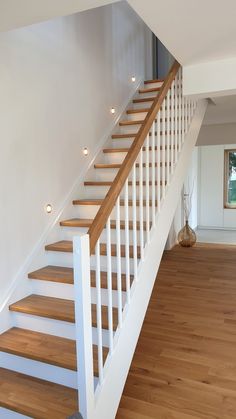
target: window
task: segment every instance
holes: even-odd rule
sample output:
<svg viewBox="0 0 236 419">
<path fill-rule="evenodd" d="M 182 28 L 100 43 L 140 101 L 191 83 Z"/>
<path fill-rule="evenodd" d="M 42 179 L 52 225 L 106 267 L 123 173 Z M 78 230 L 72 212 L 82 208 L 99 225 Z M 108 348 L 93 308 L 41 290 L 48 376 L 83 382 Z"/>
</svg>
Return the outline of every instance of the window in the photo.
<svg viewBox="0 0 236 419">
<path fill-rule="evenodd" d="M 229 150 L 225 150 L 224 171 L 225 180 L 224 181 L 224 207 L 227 208 L 235 208 L 236 210 L 236 149 L 233 149 Z"/>
</svg>

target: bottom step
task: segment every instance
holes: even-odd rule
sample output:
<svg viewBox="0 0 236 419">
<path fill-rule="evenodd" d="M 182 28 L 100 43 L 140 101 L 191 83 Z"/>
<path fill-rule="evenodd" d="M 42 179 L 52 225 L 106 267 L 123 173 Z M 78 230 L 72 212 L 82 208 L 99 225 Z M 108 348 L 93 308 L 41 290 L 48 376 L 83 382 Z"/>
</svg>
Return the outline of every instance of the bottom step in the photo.
<svg viewBox="0 0 236 419">
<path fill-rule="evenodd" d="M 76 390 L 63 386 L 35 378 L 2 368 L 0 368 L 0 406 L 35 419 L 47 419 L 51 418 L 60 419 L 64 419 L 78 411 L 78 394 Z"/>
</svg>

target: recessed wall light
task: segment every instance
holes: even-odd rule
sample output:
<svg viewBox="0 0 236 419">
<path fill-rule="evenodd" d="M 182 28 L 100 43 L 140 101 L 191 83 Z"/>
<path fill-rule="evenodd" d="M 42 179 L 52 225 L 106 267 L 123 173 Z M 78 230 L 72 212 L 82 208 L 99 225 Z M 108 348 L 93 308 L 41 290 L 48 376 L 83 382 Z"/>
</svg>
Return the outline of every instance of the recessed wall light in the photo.
<svg viewBox="0 0 236 419">
<path fill-rule="evenodd" d="M 132 76 L 131 79 L 132 82 L 135 82 L 136 81 L 136 77 L 134 76 Z"/>
<path fill-rule="evenodd" d="M 46 212 L 49 214 L 52 212 L 52 205 L 51 204 L 47 204 L 45 207 Z"/>
<path fill-rule="evenodd" d="M 115 114 L 115 108 L 113 106 L 110 110 L 111 113 L 114 114 Z"/>
<path fill-rule="evenodd" d="M 87 147 L 84 147 L 83 149 L 83 153 L 86 157 L 87 155 L 88 157 L 89 151 Z"/>
</svg>

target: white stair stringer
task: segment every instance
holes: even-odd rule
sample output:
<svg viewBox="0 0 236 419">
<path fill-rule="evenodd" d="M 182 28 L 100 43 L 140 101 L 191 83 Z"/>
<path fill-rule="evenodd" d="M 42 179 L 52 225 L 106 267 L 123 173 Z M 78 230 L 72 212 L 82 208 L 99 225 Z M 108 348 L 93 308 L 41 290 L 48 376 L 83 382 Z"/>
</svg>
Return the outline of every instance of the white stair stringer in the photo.
<svg viewBox="0 0 236 419">
<path fill-rule="evenodd" d="M 130 304 L 126 313 L 124 313 L 124 319 L 121 331 L 117 336 L 117 340 L 112 355 L 112 363 L 115 368 L 110 368 L 109 361 L 106 364 L 103 384 L 99 391 L 95 408 L 91 407 L 90 414 L 92 419 L 110 419 L 115 417 L 137 342 L 148 305 L 167 238 L 172 221 L 178 202 L 185 176 L 188 169 L 191 154 L 196 143 L 207 105 L 207 101 L 203 100 L 198 102 L 193 119 L 188 132 L 172 178 L 164 199 L 162 203 L 161 210 L 156 219 L 156 226 L 151 231 L 150 238 L 150 242 L 145 250 L 145 256 L 138 273 L 138 279 L 134 285 Z"/>
</svg>

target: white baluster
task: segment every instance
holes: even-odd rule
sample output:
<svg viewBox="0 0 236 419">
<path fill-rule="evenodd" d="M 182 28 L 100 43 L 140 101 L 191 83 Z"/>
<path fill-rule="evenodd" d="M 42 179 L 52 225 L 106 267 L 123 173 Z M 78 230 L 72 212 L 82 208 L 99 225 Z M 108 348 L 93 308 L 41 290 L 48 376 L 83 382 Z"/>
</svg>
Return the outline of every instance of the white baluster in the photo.
<svg viewBox="0 0 236 419">
<path fill-rule="evenodd" d="M 166 122 L 165 124 L 166 112 L 165 110 L 166 106 L 166 97 L 163 102 L 162 121 L 162 162 L 161 160 L 162 168 L 162 200 L 165 196 L 166 170 L 165 164 L 166 156 Z"/>
<path fill-rule="evenodd" d="M 140 227 L 140 244 L 141 258 L 143 261 L 144 255 L 144 243 L 143 224 L 143 148 L 141 148 L 139 156 L 139 201 Z"/>
<path fill-rule="evenodd" d="M 181 80 L 180 71 L 179 69 L 178 76 L 178 150 L 180 153 L 181 149 L 181 144 L 182 140 L 181 135 L 181 115 L 182 105 L 181 88 Z"/>
<path fill-rule="evenodd" d="M 155 119 L 152 125 L 152 129 L 151 134 L 152 132 L 151 143 L 151 148 L 152 160 L 151 158 L 152 164 L 152 169 L 151 167 L 152 173 L 152 181 L 151 179 L 152 187 L 151 191 L 152 199 L 152 226 L 155 226 L 155 216 L 156 206 L 155 187 L 155 169 L 156 171 L 155 162 Z"/>
<path fill-rule="evenodd" d="M 174 99 L 175 105 L 174 103 L 175 109 L 175 131 L 174 135 L 175 141 L 174 140 L 175 146 L 175 165 L 177 161 L 178 151 L 178 87 L 177 76 L 178 78 L 177 74 L 174 81 L 175 89 L 175 101 Z"/>
<path fill-rule="evenodd" d="M 183 95 L 183 87 L 182 82 L 183 84 L 182 71 L 182 67 L 181 70 L 181 87 L 182 103 L 181 119 L 181 123 L 182 139 L 182 144 L 184 143 L 185 137 L 185 127 L 184 123 L 185 125 L 184 117 L 185 103 L 185 99 Z"/>
<path fill-rule="evenodd" d="M 130 263 L 129 244 L 129 201 L 128 182 L 128 178 L 125 183 L 125 257 L 126 263 L 125 261 L 126 267 L 126 288 L 127 304 L 130 304 Z"/>
<path fill-rule="evenodd" d="M 188 128 L 189 130 L 190 122 L 191 122 L 190 119 L 190 98 L 188 101 L 187 116 L 188 124 Z"/>
<path fill-rule="evenodd" d="M 112 283 L 112 276 L 111 255 L 111 239 L 110 220 L 110 216 L 107 221 L 106 227 L 107 237 L 106 252 L 107 250 L 107 277 L 108 297 L 108 321 L 109 341 L 109 346 L 110 354 L 112 354 L 113 350 L 113 314 Z"/>
<path fill-rule="evenodd" d="M 133 253 L 134 273 L 134 279 L 137 280 L 137 212 L 136 214 L 137 208 L 136 189 L 136 163 L 135 163 L 132 170 L 132 203 L 133 229 Z"/>
<path fill-rule="evenodd" d="M 167 159 L 166 157 L 167 167 L 166 169 L 167 173 L 167 185 L 169 185 L 170 179 L 170 88 L 167 93 L 167 126 L 166 124 L 167 130 L 166 140 L 167 154 Z"/>
<path fill-rule="evenodd" d="M 171 107 L 170 111 L 171 115 L 171 172 L 173 175 L 174 167 L 174 116 L 175 112 L 174 107 L 174 82 L 172 82 L 171 89 Z"/>
<path fill-rule="evenodd" d="M 118 303 L 118 317 L 119 327 L 122 327 L 122 288 L 121 267 L 121 249 L 120 228 L 120 197 L 118 197 L 116 204 L 116 250 L 117 254 L 116 258 L 117 262 L 117 283 Z"/>
<path fill-rule="evenodd" d="M 188 103 L 188 99 L 186 96 L 185 101 L 185 108 L 184 112 L 185 128 L 185 133 L 187 133 L 188 129 L 188 122 L 187 115 Z"/>
<path fill-rule="evenodd" d="M 161 159 L 160 152 L 161 154 L 160 143 L 160 116 L 161 112 L 159 111 L 157 115 L 157 200 L 158 212 L 160 212 L 160 208 L 161 192 Z"/>
<path fill-rule="evenodd" d="M 100 240 L 98 240 L 98 241 L 95 248 L 96 268 L 96 310 L 97 328 L 98 350 L 98 364 L 99 380 L 99 384 L 102 384 L 104 378 L 103 375 L 103 351 L 102 330 L 102 313 L 101 292 L 101 277 L 100 256 Z"/>
<path fill-rule="evenodd" d="M 146 198 L 146 237 L 148 244 L 149 242 L 150 236 L 149 232 L 150 228 L 150 222 L 149 203 L 149 169 L 150 171 L 149 164 L 149 135 L 148 133 L 146 140 Z"/>
</svg>

